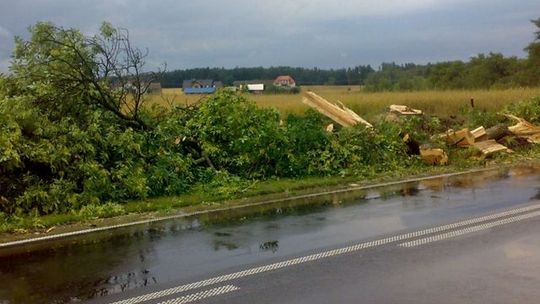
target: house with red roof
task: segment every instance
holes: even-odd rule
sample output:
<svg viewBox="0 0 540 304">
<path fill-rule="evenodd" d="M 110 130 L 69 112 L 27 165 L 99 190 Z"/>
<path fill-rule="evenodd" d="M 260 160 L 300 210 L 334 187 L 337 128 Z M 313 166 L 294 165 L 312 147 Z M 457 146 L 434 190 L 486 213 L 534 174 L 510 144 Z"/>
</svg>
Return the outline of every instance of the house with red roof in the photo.
<svg viewBox="0 0 540 304">
<path fill-rule="evenodd" d="M 282 76 L 278 76 L 273 82 L 274 87 L 275 86 L 288 87 L 295 87 L 296 85 L 295 80 L 289 75 L 280 75 Z"/>
</svg>

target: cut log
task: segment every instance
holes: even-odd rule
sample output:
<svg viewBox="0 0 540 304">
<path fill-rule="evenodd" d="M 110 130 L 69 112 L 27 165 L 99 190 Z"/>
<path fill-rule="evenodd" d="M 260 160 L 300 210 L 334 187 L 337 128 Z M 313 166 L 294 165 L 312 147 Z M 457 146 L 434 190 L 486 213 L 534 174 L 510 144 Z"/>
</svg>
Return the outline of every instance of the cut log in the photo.
<svg viewBox="0 0 540 304">
<path fill-rule="evenodd" d="M 471 145 L 475 143 L 475 139 L 473 135 L 469 130 L 470 129 L 466 128 L 458 131 L 448 130 L 443 136 L 445 137 L 446 141 L 449 145 L 456 145 L 460 147 L 466 147 Z"/>
<path fill-rule="evenodd" d="M 498 124 L 498 125 L 491 127 L 486 130 L 486 134 L 488 139 L 498 140 L 504 137 L 509 134 L 509 131 L 507 126 L 503 124 Z"/>
<path fill-rule="evenodd" d="M 389 107 L 389 111 L 393 113 L 398 113 L 402 115 L 422 115 L 422 111 L 417 109 L 414 109 L 404 105 L 390 105 Z"/>
<path fill-rule="evenodd" d="M 430 165 L 447 165 L 448 163 L 448 157 L 444 150 L 439 148 L 434 148 L 422 146 L 420 148 L 420 154 L 424 162 Z"/>
<path fill-rule="evenodd" d="M 481 152 L 484 156 L 488 156 L 501 152 L 505 152 L 509 153 L 514 152 L 505 146 L 498 143 L 494 140 L 487 140 L 485 141 L 478 142 L 473 144 L 473 146 Z"/>
<path fill-rule="evenodd" d="M 303 102 L 309 106 L 315 109 L 322 114 L 328 117 L 341 125 L 345 127 L 350 127 L 355 125 L 359 123 L 363 124 L 367 127 L 372 128 L 372 125 L 354 112 L 343 105 L 339 106 L 335 104 L 330 102 L 318 95 L 313 92 L 308 91 L 303 98 Z"/>
<path fill-rule="evenodd" d="M 540 127 L 534 125 L 522 118 L 517 117 L 513 115 L 507 114 L 505 116 L 514 120 L 518 122 L 515 125 L 508 127 L 509 132 L 517 136 L 526 138 L 529 142 L 534 143 L 540 143 Z"/>
<path fill-rule="evenodd" d="M 475 143 L 476 142 L 483 141 L 488 139 L 488 137 L 485 128 L 482 126 L 479 127 L 471 131 L 472 136 L 473 135 Z"/>
</svg>

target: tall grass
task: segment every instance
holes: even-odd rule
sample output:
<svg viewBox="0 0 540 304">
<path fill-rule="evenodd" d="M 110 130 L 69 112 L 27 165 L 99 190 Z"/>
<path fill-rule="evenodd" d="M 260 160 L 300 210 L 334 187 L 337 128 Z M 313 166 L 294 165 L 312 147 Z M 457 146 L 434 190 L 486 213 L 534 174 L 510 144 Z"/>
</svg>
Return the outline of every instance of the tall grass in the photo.
<svg viewBox="0 0 540 304">
<path fill-rule="evenodd" d="M 486 90 L 456 90 L 434 91 L 396 92 L 385 92 L 371 93 L 363 92 L 360 86 L 304 86 L 301 91 L 311 90 L 331 101 L 340 101 L 365 118 L 372 118 L 379 114 L 384 113 L 390 104 L 401 104 L 420 109 L 432 115 L 446 116 L 459 113 L 460 108 L 469 105 L 470 99 L 474 98 L 475 106 L 481 109 L 496 112 L 509 103 L 540 96 L 540 88 L 526 88 Z M 279 95 L 257 95 L 253 94 L 248 97 L 262 107 L 268 107 L 275 108 L 284 115 L 288 113 L 303 113 L 309 108 L 301 102 L 302 94 L 291 95 L 287 94 Z M 191 104 L 200 100 L 204 95 L 184 95 L 181 89 L 163 89 L 162 95 L 151 95 L 151 103 L 159 103 L 167 106 Z"/>
</svg>

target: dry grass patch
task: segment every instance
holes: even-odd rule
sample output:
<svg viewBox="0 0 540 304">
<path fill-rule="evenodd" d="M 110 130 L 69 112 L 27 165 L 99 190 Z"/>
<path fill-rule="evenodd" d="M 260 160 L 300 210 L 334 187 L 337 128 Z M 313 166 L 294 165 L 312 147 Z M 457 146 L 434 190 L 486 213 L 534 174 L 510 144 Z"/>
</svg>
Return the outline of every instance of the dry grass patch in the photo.
<svg viewBox="0 0 540 304">
<path fill-rule="evenodd" d="M 474 98 L 476 107 L 490 111 L 497 111 L 509 103 L 540 96 L 540 88 L 525 88 L 498 90 L 457 90 L 435 91 L 397 92 L 385 92 L 369 93 L 363 92 L 360 86 L 304 86 L 301 91 L 311 90 L 331 101 L 340 101 L 362 116 L 368 118 L 372 118 L 386 111 L 387 107 L 392 104 L 402 104 L 425 111 L 427 113 L 435 115 L 446 116 L 459 113 L 460 108 L 469 105 L 470 98 Z M 291 113 L 303 113 L 309 108 L 301 102 L 302 98 L 301 94 L 291 95 L 286 94 L 276 95 L 261 95 L 249 94 L 248 98 L 261 107 L 270 108 L 275 108 L 284 115 Z M 151 95 L 150 103 L 157 103 L 167 106 L 193 104 L 207 95 L 189 95 L 183 94 L 182 89 L 174 89 L 163 89 L 162 95 Z"/>
</svg>

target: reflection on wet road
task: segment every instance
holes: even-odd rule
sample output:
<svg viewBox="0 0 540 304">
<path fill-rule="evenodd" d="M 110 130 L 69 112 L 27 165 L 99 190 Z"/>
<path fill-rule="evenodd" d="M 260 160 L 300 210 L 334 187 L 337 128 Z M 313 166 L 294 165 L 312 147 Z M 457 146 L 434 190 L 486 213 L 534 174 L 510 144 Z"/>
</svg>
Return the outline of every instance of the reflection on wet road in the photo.
<svg viewBox="0 0 540 304">
<path fill-rule="evenodd" d="M 317 249 L 338 246 L 389 233 L 449 222 L 524 203 L 540 197 L 540 171 L 527 168 L 515 168 L 510 170 L 494 171 L 474 175 L 437 179 L 371 190 L 351 192 L 271 205 L 217 213 L 113 231 L 61 241 L 49 242 L 46 250 L 39 245 L 0 250 L 0 303 L 67 303 L 174 281 L 190 280 L 241 265 L 259 263 L 266 260 L 291 256 Z M 509 257 L 528 254 L 524 246 L 506 248 Z"/>
</svg>

